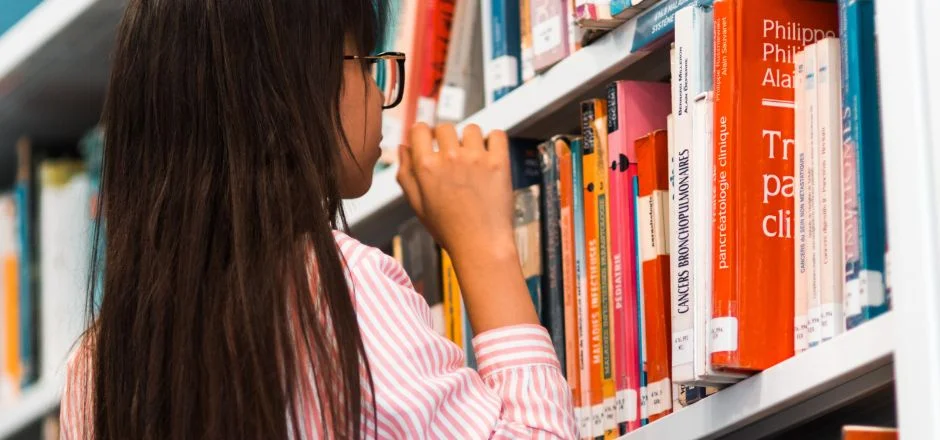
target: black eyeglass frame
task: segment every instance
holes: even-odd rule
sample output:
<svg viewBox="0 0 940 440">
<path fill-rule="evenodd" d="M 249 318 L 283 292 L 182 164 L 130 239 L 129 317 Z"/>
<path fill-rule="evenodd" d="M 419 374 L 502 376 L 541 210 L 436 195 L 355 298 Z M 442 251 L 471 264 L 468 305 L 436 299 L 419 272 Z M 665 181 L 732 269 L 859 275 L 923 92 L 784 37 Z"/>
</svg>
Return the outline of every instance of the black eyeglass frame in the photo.
<svg viewBox="0 0 940 440">
<path fill-rule="evenodd" d="M 404 53 L 400 52 L 385 52 L 375 55 L 345 55 L 343 60 L 365 60 L 374 63 L 380 60 L 392 60 L 396 61 L 399 72 L 398 79 L 398 83 L 396 89 L 396 96 L 392 103 L 387 105 L 383 104 L 383 109 L 388 109 L 393 108 L 400 104 L 403 98 L 405 83 L 405 63 L 406 57 Z"/>
</svg>

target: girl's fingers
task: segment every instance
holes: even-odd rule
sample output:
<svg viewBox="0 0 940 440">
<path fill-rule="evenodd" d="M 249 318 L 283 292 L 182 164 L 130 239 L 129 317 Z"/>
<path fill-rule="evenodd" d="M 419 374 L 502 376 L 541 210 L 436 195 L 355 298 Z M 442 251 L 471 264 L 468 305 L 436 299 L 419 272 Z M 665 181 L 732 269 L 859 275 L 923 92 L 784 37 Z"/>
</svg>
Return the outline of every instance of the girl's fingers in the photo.
<svg viewBox="0 0 940 440">
<path fill-rule="evenodd" d="M 500 130 L 494 130 L 489 133 L 486 140 L 487 149 L 492 157 L 500 161 L 504 160 L 508 161 L 509 153 L 508 139 L 506 133 Z"/>
<path fill-rule="evenodd" d="M 434 132 L 438 145 L 439 149 L 441 153 L 448 153 L 461 147 L 455 128 L 452 124 L 440 124 L 435 127 Z"/>
<path fill-rule="evenodd" d="M 424 123 L 418 123 L 413 126 L 410 134 L 411 144 L 409 147 L 411 163 L 418 165 L 422 163 L 422 158 L 434 153 L 433 150 L 433 135 L 430 128 Z"/>
<path fill-rule="evenodd" d="M 402 189 L 406 199 L 420 218 L 423 214 L 421 203 L 420 189 L 414 173 L 411 148 L 407 146 L 403 145 L 399 147 L 399 169 L 397 175 L 397 179 Z"/>
<path fill-rule="evenodd" d="M 469 124 L 463 128 L 462 145 L 465 148 L 470 148 L 474 149 L 485 150 L 485 145 L 482 130 L 475 124 Z"/>
</svg>

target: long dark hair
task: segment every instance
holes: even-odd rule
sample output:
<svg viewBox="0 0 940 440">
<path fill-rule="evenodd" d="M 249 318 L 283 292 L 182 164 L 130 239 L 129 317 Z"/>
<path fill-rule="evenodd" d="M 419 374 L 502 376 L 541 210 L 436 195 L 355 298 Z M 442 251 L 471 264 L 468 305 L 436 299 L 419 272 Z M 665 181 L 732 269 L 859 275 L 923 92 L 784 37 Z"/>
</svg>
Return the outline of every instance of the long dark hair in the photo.
<svg viewBox="0 0 940 440">
<path fill-rule="evenodd" d="M 363 52 L 371 52 L 381 41 L 386 10 L 382 0 L 130 0 L 119 28 L 104 116 L 105 140 L 101 203 L 107 228 L 104 264 L 104 296 L 87 335 L 91 374 L 86 424 L 98 439 L 235 438 L 300 438 L 305 423 L 319 423 L 327 437 L 358 438 L 363 432 L 362 406 L 371 404 L 360 377 L 371 378 L 344 269 L 332 232 L 343 219 L 338 179 L 342 148 L 350 148 L 341 129 L 339 105 L 343 79 L 344 38 L 352 37 Z M 303 413 L 319 406 L 320 413 Z"/>
</svg>

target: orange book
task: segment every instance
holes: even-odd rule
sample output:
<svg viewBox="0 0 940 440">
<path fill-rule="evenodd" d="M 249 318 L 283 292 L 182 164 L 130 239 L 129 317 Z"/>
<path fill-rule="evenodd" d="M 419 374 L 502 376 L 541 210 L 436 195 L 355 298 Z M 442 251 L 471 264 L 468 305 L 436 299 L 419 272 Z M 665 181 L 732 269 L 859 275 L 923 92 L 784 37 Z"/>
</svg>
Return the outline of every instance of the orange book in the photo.
<svg viewBox="0 0 940 440">
<path fill-rule="evenodd" d="M 572 394 L 576 423 L 581 420 L 581 395 L 580 372 L 580 349 L 578 345 L 578 328 L 577 277 L 575 257 L 574 209 L 573 202 L 574 180 L 572 156 L 568 141 L 563 138 L 555 138 L 554 142 L 559 171 L 560 230 L 562 246 L 562 273 L 564 300 L 566 376 Z"/>
<path fill-rule="evenodd" d="M 441 249 L 441 259 L 442 279 L 444 312 L 445 336 L 463 349 L 464 349 L 464 324 L 461 295 L 456 273 L 451 259 L 446 251 Z"/>
<path fill-rule="evenodd" d="M 587 268 L 589 307 L 591 360 L 591 427 L 593 436 L 613 437 L 616 433 L 614 368 L 612 353 L 608 272 L 609 262 L 609 220 L 607 194 L 607 162 L 606 101 L 600 98 L 581 102 L 582 143 L 583 147 L 584 205 L 585 233 L 587 248 Z"/>
<path fill-rule="evenodd" d="M 668 151 L 667 134 L 665 130 L 659 130 L 636 141 L 639 179 L 639 198 L 638 207 L 639 243 L 642 260 L 642 272 L 645 339 L 649 421 L 654 421 L 672 412 L 671 381 L 671 315 L 670 262 L 667 242 L 669 198 L 668 187 Z"/>
<path fill-rule="evenodd" d="M 839 35 L 836 4 L 807 0 L 717 0 L 714 5 L 715 152 L 715 203 L 713 233 L 714 282 L 712 319 L 710 323 L 709 348 L 714 368 L 759 372 L 793 355 L 794 283 L 793 241 L 792 237 L 794 124 L 793 56 L 805 46 L 823 37 Z"/>
<path fill-rule="evenodd" d="M 17 246 L 20 241 L 16 233 L 16 207 L 12 196 L 5 195 L 0 198 L 0 252 L 0 312 L 0 339 L 0 347 L 3 351 L 0 356 L 0 398 L 7 397 L 4 393 L 18 388 L 22 377 L 22 371 L 20 351 L 19 291 L 19 271 Z"/>
<path fill-rule="evenodd" d="M 894 428 L 872 427 L 866 426 L 844 426 L 842 432 L 842 440 L 897 440 L 899 436 L 898 430 Z"/>
</svg>

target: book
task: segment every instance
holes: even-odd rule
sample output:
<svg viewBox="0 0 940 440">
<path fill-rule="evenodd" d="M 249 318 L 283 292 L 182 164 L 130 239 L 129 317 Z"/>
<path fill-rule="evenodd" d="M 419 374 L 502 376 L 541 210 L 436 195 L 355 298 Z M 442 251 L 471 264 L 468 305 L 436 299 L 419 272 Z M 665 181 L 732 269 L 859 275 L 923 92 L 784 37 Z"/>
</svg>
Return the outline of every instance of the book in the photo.
<svg viewBox="0 0 940 440">
<path fill-rule="evenodd" d="M 568 22 L 570 2 L 563 0 L 531 0 L 530 17 L 532 40 L 533 67 L 536 72 L 543 72 L 570 54 Z"/>
<path fill-rule="evenodd" d="M 444 76 L 453 19 L 455 11 L 455 0 L 424 0 L 419 7 L 426 21 L 419 41 L 420 47 L 412 56 L 419 55 L 419 63 L 413 76 L 418 86 L 418 94 L 415 105 L 415 122 L 424 122 L 431 126 L 436 123 L 437 109 L 439 95 Z"/>
<path fill-rule="evenodd" d="M 90 253 L 91 221 L 87 211 L 90 189 L 90 185 L 83 161 L 75 159 L 51 159 L 40 162 L 39 169 L 38 194 L 40 215 L 37 222 L 39 237 L 39 272 L 41 280 L 38 298 L 39 314 L 39 354 L 41 361 L 40 378 L 51 378 L 64 369 L 70 351 L 86 327 L 85 322 L 88 257 Z"/>
<path fill-rule="evenodd" d="M 808 193 L 812 190 L 810 170 L 812 163 L 806 140 L 806 120 L 807 106 L 804 82 L 805 68 L 804 55 L 802 51 L 794 55 L 794 110 L 795 114 L 794 127 L 794 183 L 795 187 L 794 196 L 794 293 L 794 352 L 799 353 L 809 349 L 809 292 L 811 288 L 812 264 L 810 255 L 812 251 L 813 241 L 809 233 L 809 218 L 811 210 Z"/>
<path fill-rule="evenodd" d="M 565 372 L 573 400 L 575 422 L 581 433 L 586 429 L 582 424 L 583 418 L 581 380 L 581 372 L 583 368 L 581 353 L 578 295 L 578 273 L 576 268 L 575 247 L 575 223 L 574 192 L 576 187 L 580 193 L 580 185 L 575 185 L 573 148 L 578 146 L 577 141 L 563 136 L 555 136 L 552 140 L 558 165 L 558 182 L 559 220 L 564 308 Z"/>
<path fill-rule="evenodd" d="M 611 2 L 608 0 L 574 0 L 574 15 L 579 26 L 586 29 L 603 30 L 613 29 L 624 21 L 611 15 Z"/>
<path fill-rule="evenodd" d="M 459 123 L 483 107 L 484 101 L 482 40 L 480 25 L 480 12 L 479 0 L 460 0 L 456 4 L 443 82 L 438 99 L 437 114 L 437 122 Z"/>
<path fill-rule="evenodd" d="M 655 0 L 610 0 L 610 13 L 616 18 L 622 20 L 626 20 L 635 16 L 655 3 Z"/>
<path fill-rule="evenodd" d="M 807 214 L 808 258 L 809 266 L 808 279 L 809 283 L 807 307 L 807 332 L 809 348 L 818 345 L 821 339 L 820 326 L 820 314 L 821 298 L 820 287 L 821 277 L 819 256 L 821 251 L 819 228 L 820 216 L 818 201 L 819 184 L 818 159 L 820 147 L 818 140 L 818 106 L 816 82 L 816 52 L 812 49 L 813 45 L 808 45 L 803 52 L 803 91 L 806 107 L 803 115 L 804 119 L 805 136 L 804 140 L 809 162 L 807 169 Z"/>
<path fill-rule="evenodd" d="M 889 307 L 885 297 L 884 280 L 885 276 L 886 222 L 878 84 L 876 59 L 870 55 L 876 52 L 875 42 L 874 7 L 872 0 L 839 0 L 840 35 L 842 42 L 841 69 L 842 73 L 843 185 L 844 240 L 845 280 L 844 284 L 846 327 L 850 329 L 886 311 Z"/>
<path fill-rule="evenodd" d="M 397 151 L 398 146 L 405 141 L 406 132 L 414 122 L 414 114 L 408 112 L 413 111 L 417 97 L 417 88 L 409 82 L 405 86 L 402 102 L 399 106 L 383 111 L 382 126 L 382 139 L 381 146 L 385 152 L 384 156 L 392 156 L 392 151 Z M 397 8 L 393 12 L 397 14 L 397 20 L 389 20 L 394 27 L 394 50 L 409 53 L 406 62 L 405 71 L 410 78 L 417 70 L 419 60 L 417 54 L 412 54 L 415 48 L 418 31 L 419 0 L 397 0 Z"/>
<path fill-rule="evenodd" d="M 670 314 L 671 306 L 670 283 L 670 261 L 667 241 L 668 219 L 668 140 L 666 130 L 658 130 L 636 141 L 639 181 L 639 208 L 637 215 L 640 239 L 638 246 L 642 257 L 642 269 L 646 364 L 648 398 L 647 403 L 649 420 L 654 421 L 672 412 L 671 385 L 671 337 Z"/>
<path fill-rule="evenodd" d="M 837 12 L 833 4 L 803 0 L 769 0 L 757 3 L 738 0 L 719 0 L 714 3 L 715 49 L 715 160 L 715 219 L 713 228 L 714 266 L 713 313 L 709 328 L 712 363 L 716 368 L 743 371 L 763 370 L 793 355 L 793 242 L 792 238 L 793 182 L 793 53 L 821 37 L 834 36 L 837 30 Z"/>
<path fill-rule="evenodd" d="M 675 201 L 670 207 L 670 240 L 676 250 L 670 254 L 672 273 L 672 321 L 673 380 L 679 383 L 706 385 L 735 382 L 741 378 L 740 374 L 718 372 L 712 368 L 708 351 L 708 323 L 711 317 L 712 301 L 712 256 L 713 155 L 714 143 L 712 126 L 713 118 L 713 13 L 709 1 L 697 1 L 676 12 L 676 39 L 673 108 L 675 123 L 674 181 L 672 189 Z"/>
<path fill-rule="evenodd" d="M 398 227 L 397 248 L 400 255 L 396 257 L 411 280 L 414 288 L 426 301 L 430 309 L 431 322 L 432 328 L 442 336 L 446 335 L 445 328 L 445 317 L 443 291 L 442 283 L 441 254 L 433 238 L 417 218 L 411 218 Z"/>
<path fill-rule="evenodd" d="M 18 240 L 16 228 L 16 205 L 12 193 L 4 193 L 0 198 L 0 319 L 0 367 L 0 403 L 13 399 L 19 389 L 21 372 L 19 344 L 20 329 L 19 324 L 19 295 Z"/>
<path fill-rule="evenodd" d="M 542 283 L 541 290 L 543 297 L 541 312 L 543 326 L 549 331 L 560 365 L 567 366 L 565 339 L 566 332 L 565 309 L 565 298 L 562 255 L 560 177 L 560 160 L 555 138 L 542 143 L 538 147 L 541 165 L 542 182 L 539 200 L 540 232 L 542 271 Z M 570 219 L 570 194 L 568 215 Z"/>
<path fill-rule="evenodd" d="M 899 438 L 899 433 L 896 428 L 878 427 L 865 426 L 847 425 L 842 428 L 842 440 L 895 440 Z"/>
<path fill-rule="evenodd" d="M 481 10 L 484 76 L 485 103 L 488 105 L 500 99 L 521 84 L 521 46 L 519 25 L 520 21 L 520 13 L 519 0 L 480 0 Z"/>
<path fill-rule="evenodd" d="M 594 428 L 594 409 L 592 401 L 591 379 L 593 375 L 592 360 L 590 299 L 588 276 L 588 251 L 586 223 L 587 218 L 586 211 L 584 164 L 584 140 L 580 137 L 571 139 L 570 146 L 572 162 L 572 208 L 574 232 L 574 247 L 575 267 L 577 279 L 576 292 L 578 315 L 578 343 L 580 350 L 579 362 L 581 374 L 579 383 L 581 388 L 581 419 L 578 424 L 581 436 L 593 436 Z"/>
<path fill-rule="evenodd" d="M 532 0 L 519 0 L 520 8 L 519 14 L 520 22 L 521 62 L 521 79 L 523 83 L 535 77 L 534 59 L 533 36 L 531 9 Z"/>
<path fill-rule="evenodd" d="M 512 137 L 509 141 L 510 166 L 512 187 L 515 190 L 536 186 L 542 184 L 542 165 L 539 150 L 539 145 L 541 142 L 537 140 Z"/>
<path fill-rule="evenodd" d="M 38 277 L 34 268 L 36 262 L 33 251 L 37 242 L 33 221 L 39 208 L 34 192 L 34 165 L 31 142 L 25 137 L 19 139 L 16 146 L 17 156 L 17 173 L 14 185 L 14 195 L 16 207 L 16 230 L 18 241 L 16 248 L 19 273 L 18 285 L 19 291 L 18 299 L 19 313 L 19 360 L 20 386 L 25 387 L 33 383 L 38 375 L 36 340 L 36 306 L 33 299 L 38 287 Z"/>
<path fill-rule="evenodd" d="M 842 333 L 845 323 L 842 310 L 844 270 L 842 252 L 842 197 L 841 173 L 842 169 L 841 90 L 840 41 L 835 37 L 829 37 L 817 41 L 813 46 L 816 51 L 816 75 L 818 122 L 817 127 L 818 153 L 816 166 L 817 214 L 817 239 L 820 244 L 817 257 L 818 262 L 820 302 L 818 330 L 822 343 Z"/>
<path fill-rule="evenodd" d="M 453 262 L 446 250 L 441 249 L 442 292 L 443 298 L 444 312 L 445 337 L 456 344 L 463 350 L 466 350 L 465 341 L 464 314 L 462 301 L 459 284 Z"/>
<path fill-rule="evenodd" d="M 539 199 L 540 189 L 538 184 L 514 190 L 514 199 L 513 223 L 515 243 L 519 253 L 521 267 L 535 310 L 542 312 L 542 280 L 541 249 Z M 540 320 L 544 317 L 539 312 Z"/>
<path fill-rule="evenodd" d="M 581 122 L 583 149 L 583 171 L 584 217 L 587 257 L 587 280 L 590 358 L 591 436 L 596 437 L 604 436 L 609 427 L 608 418 L 611 414 L 612 407 L 607 400 L 611 395 L 608 382 L 612 378 L 608 344 L 605 351 L 605 342 L 609 344 L 609 328 L 605 331 L 603 322 L 609 320 L 609 315 L 605 315 L 603 307 L 608 302 L 602 293 L 602 271 L 601 252 L 602 241 L 607 241 L 606 185 L 599 175 L 599 137 L 597 119 L 604 118 L 606 123 L 606 108 L 603 101 L 595 99 L 581 102 Z M 607 180 L 605 161 L 603 168 L 603 180 Z"/>
</svg>

